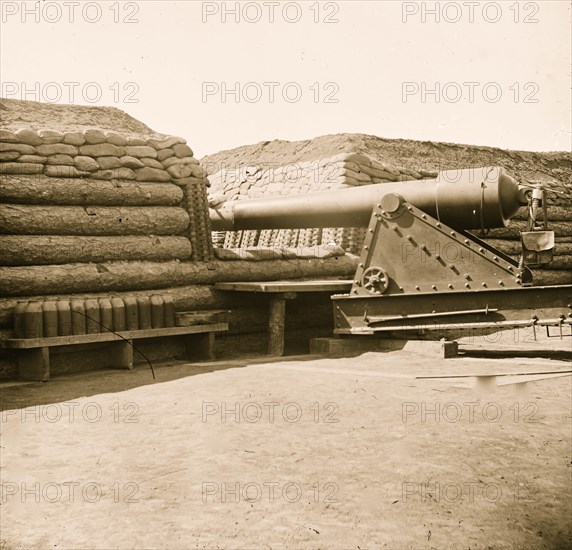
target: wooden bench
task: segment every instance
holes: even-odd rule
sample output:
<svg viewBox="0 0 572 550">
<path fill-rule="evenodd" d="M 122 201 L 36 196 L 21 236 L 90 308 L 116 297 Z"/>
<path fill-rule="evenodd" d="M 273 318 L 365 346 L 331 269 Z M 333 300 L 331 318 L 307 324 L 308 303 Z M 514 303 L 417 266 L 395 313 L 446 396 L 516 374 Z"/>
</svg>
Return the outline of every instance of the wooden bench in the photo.
<svg viewBox="0 0 572 550">
<path fill-rule="evenodd" d="M 50 376 L 50 368 L 49 353 L 51 347 L 85 344 L 96 344 L 107 343 L 111 345 L 111 357 L 112 367 L 124 369 L 132 369 L 134 353 L 133 340 L 162 337 L 182 337 L 185 341 L 186 351 L 185 358 L 192 360 L 209 360 L 214 359 L 214 341 L 215 333 L 228 330 L 228 324 L 224 323 L 127 331 L 115 333 L 111 332 L 42 338 L 20 339 L 8 339 L 0 341 L 0 347 L 17 351 L 19 380 L 47 381 Z"/>
</svg>

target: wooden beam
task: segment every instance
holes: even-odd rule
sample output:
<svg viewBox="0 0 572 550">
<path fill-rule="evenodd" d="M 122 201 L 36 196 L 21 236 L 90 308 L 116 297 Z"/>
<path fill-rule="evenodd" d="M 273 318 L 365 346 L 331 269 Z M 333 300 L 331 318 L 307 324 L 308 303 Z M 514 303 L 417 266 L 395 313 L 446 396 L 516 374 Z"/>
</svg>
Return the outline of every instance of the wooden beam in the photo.
<svg viewBox="0 0 572 550">
<path fill-rule="evenodd" d="M 35 348 L 83 344 L 107 342 L 136 339 L 152 338 L 183 335 L 188 334 L 212 332 L 222 332 L 228 330 L 228 324 L 224 323 L 181 327 L 172 327 L 160 329 L 151 329 L 127 331 L 116 333 L 111 332 L 46 338 L 26 339 L 9 339 L 0 341 L 0 347 L 11 349 L 30 349 Z"/>
</svg>

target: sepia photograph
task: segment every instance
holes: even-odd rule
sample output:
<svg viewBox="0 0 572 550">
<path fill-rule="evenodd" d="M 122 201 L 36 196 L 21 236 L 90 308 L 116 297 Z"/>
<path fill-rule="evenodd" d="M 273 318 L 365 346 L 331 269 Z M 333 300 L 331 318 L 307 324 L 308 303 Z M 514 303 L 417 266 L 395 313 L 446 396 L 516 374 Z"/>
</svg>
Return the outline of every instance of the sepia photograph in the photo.
<svg viewBox="0 0 572 550">
<path fill-rule="evenodd" d="M 572 2 L 568 0 L 229 0 L 0 0 L 0 550 L 551 550 L 572 548 Z"/>
</svg>

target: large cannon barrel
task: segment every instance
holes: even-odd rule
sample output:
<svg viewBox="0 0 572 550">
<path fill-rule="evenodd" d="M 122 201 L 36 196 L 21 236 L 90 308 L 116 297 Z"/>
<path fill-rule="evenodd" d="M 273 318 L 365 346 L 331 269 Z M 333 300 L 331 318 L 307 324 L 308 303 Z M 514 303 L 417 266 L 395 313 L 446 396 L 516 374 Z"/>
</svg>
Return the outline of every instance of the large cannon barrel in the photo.
<svg viewBox="0 0 572 550">
<path fill-rule="evenodd" d="M 503 227 L 519 208 L 527 203 L 526 198 L 515 180 L 498 167 L 443 171 L 434 179 L 378 184 L 301 195 L 274 197 L 224 202 L 219 209 L 211 209 L 210 218 L 213 230 L 271 229 L 329 227 L 353 227 L 368 226 L 373 208 L 386 193 L 394 193 L 403 197 L 406 201 L 455 229 L 469 229 Z"/>
</svg>

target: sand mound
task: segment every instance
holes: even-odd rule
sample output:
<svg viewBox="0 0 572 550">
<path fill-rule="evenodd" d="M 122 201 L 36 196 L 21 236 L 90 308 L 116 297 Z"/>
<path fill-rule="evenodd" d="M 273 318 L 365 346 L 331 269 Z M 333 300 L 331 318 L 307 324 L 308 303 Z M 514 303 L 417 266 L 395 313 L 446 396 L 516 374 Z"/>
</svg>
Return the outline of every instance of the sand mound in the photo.
<svg viewBox="0 0 572 550">
<path fill-rule="evenodd" d="M 410 170 L 439 170 L 500 165 L 520 181 L 531 180 L 539 180 L 545 183 L 551 188 L 566 194 L 552 197 L 550 202 L 563 205 L 572 203 L 572 160 L 568 152 L 533 152 L 505 150 L 497 148 L 449 143 L 380 138 L 376 136 L 361 134 L 338 134 L 321 136 L 311 140 L 292 142 L 280 140 L 267 141 L 223 151 L 204 157 L 201 162 L 210 175 L 224 167 L 231 168 L 272 164 L 277 165 L 297 163 L 331 157 L 341 153 L 355 152 L 364 154 L 376 160 Z"/>
<path fill-rule="evenodd" d="M 138 120 L 132 117 L 123 111 L 114 107 L 104 107 L 61 104 L 51 104 L 19 100 L 0 98 L 0 118 L 2 122 L 2 128 L 13 130 L 24 127 L 36 130 L 43 128 L 48 128 L 61 131 L 81 130 L 86 128 L 95 127 L 125 134 L 139 134 L 145 136 L 162 136 Z"/>
</svg>

